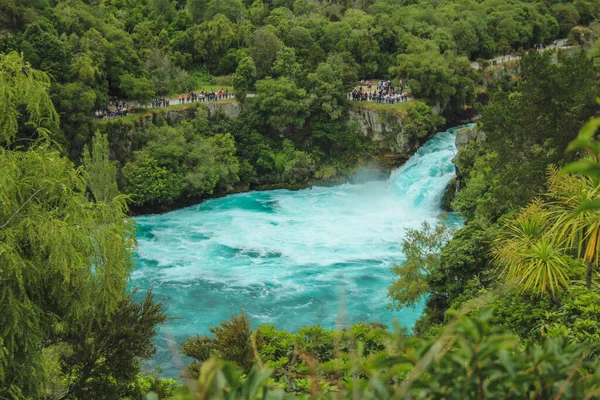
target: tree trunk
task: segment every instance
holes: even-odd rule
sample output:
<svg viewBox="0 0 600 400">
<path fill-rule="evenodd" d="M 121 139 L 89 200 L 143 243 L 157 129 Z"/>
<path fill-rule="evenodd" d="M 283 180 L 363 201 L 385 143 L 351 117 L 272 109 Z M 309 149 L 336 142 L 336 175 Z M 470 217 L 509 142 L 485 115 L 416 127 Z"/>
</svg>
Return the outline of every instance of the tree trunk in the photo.
<svg viewBox="0 0 600 400">
<path fill-rule="evenodd" d="M 560 302 L 552 291 L 549 291 L 550 296 L 552 301 L 555 305 L 560 306 Z"/>
<path fill-rule="evenodd" d="M 589 290 L 591 287 L 592 276 L 593 268 L 592 270 L 593 264 L 591 260 L 587 260 L 589 261 L 586 261 L 586 269 L 587 267 L 586 276 L 586 286 Z"/>
</svg>

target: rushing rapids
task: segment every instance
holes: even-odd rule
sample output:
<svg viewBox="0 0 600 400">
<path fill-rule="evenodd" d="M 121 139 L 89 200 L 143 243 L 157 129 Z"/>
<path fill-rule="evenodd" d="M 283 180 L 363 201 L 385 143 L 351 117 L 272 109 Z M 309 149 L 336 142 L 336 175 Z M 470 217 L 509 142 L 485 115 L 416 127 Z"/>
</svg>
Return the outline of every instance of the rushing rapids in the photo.
<svg viewBox="0 0 600 400">
<path fill-rule="evenodd" d="M 217 324 L 244 308 L 254 324 L 273 323 L 279 328 L 294 330 L 304 325 L 344 326 L 363 321 L 377 321 L 389 324 L 395 319 L 411 329 L 423 307 L 398 311 L 386 310 L 386 292 L 392 278 L 390 267 L 403 260 L 401 244 L 406 228 L 417 228 L 425 221 L 435 222 L 440 216 L 440 204 L 444 189 L 455 174 L 451 160 L 455 153 L 453 130 L 435 134 L 406 164 L 394 171 L 388 180 L 328 187 L 314 187 L 298 191 L 279 190 L 238 194 L 206 201 L 198 205 L 160 215 L 150 215 L 137 218 L 139 248 L 132 285 L 146 289 L 152 287 L 157 298 L 164 300 L 170 317 L 157 340 L 158 350 L 156 358 L 167 375 L 177 375 L 176 345 L 187 335 L 208 333 L 208 328 Z"/>
</svg>

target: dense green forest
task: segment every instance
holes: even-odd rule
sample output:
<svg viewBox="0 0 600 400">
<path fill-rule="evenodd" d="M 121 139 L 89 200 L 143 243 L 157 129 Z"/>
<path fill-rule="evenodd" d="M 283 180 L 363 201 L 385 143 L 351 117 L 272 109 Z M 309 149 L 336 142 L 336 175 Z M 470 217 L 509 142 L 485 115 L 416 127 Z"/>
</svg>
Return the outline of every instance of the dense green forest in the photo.
<svg viewBox="0 0 600 400">
<path fill-rule="evenodd" d="M 84 146 L 90 144 L 96 130 L 109 135 L 112 158 L 118 161 L 118 180 L 121 191 L 132 194 L 133 205 L 160 209 L 176 202 L 267 184 L 293 184 L 345 175 L 376 153 L 376 145 L 359 133 L 357 124 L 348 118 L 345 94 L 361 79 L 392 79 L 405 81 L 415 97 L 431 105 L 440 105 L 447 120 L 454 121 L 476 102 L 476 88 L 486 84 L 470 65 L 469 60 L 523 52 L 537 45 L 568 36 L 583 44 L 592 45 L 597 31 L 598 3 L 586 0 L 546 2 L 460 1 L 339 2 L 297 1 L 280 2 L 204 1 L 40 1 L 4 0 L 0 5 L 0 52 L 19 51 L 31 66 L 47 73 L 53 81 L 49 92 L 61 122 L 54 139 L 76 164 L 80 164 Z M 238 100 L 250 103 L 235 122 L 207 122 L 206 114 L 199 112 L 191 127 L 166 126 L 159 121 L 152 129 L 136 127 L 133 118 L 98 125 L 93 113 L 106 107 L 110 99 L 125 99 L 148 105 L 152 98 L 233 85 Z M 411 138 L 418 143 L 443 122 L 426 107 L 405 107 Z M 157 151 L 158 144 L 171 134 L 177 137 L 166 150 Z M 18 138 L 31 137 L 32 133 L 23 127 Z M 255 99 L 244 98 L 248 90 L 259 93 Z"/>
<path fill-rule="evenodd" d="M 600 288 L 598 279 L 600 234 L 600 146 L 597 139 L 600 90 L 600 4 L 596 1 L 457 1 L 417 0 L 362 1 L 121 0 L 0 0 L 0 399 L 281 398 L 600 398 Z M 442 224 L 409 231 L 403 246 L 408 261 L 393 268 L 395 282 L 387 289 L 391 307 L 409 307 L 426 297 L 426 309 L 412 332 L 375 323 L 355 325 L 339 332 L 313 325 L 291 333 L 266 324 L 253 329 L 244 311 L 210 330 L 212 335 L 191 337 L 180 346 L 188 364 L 183 381 L 162 378 L 142 367 L 155 351 L 153 339 L 166 317 L 165 306 L 150 293 L 136 293 L 128 288 L 136 242 L 130 208 L 159 210 L 218 194 L 267 185 L 304 185 L 311 181 L 347 175 L 384 151 L 349 115 L 353 107 L 346 95 L 362 79 L 389 79 L 396 85 L 406 84 L 416 100 L 372 108 L 402 115 L 411 152 L 443 125 L 479 114 L 472 139 L 456 156 L 457 179 L 448 190 L 448 208 L 466 218 L 463 228 L 455 229 Z M 234 89 L 237 115 L 232 119 L 202 103 L 145 110 L 153 98 L 221 87 Z M 94 114 L 116 99 L 138 102 L 139 113 L 115 120 L 99 120 Z M 575 46 L 565 51 L 531 49 L 567 37 Z M 486 59 L 510 53 L 524 56 L 522 60 L 490 67 Z M 171 119 L 169 111 L 191 113 L 191 118 Z"/>
</svg>

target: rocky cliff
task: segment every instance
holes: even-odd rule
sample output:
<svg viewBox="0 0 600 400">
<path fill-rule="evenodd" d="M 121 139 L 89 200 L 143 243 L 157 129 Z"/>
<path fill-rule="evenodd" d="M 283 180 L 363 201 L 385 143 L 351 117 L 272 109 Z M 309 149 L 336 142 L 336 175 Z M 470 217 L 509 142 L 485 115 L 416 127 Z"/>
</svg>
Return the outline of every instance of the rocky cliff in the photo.
<svg viewBox="0 0 600 400">
<path fill-rule="evenodd" d="M 486 134 L 474 125 L 472 128 L 465 127 L 457 131 L 456 136 L 455 143 L 458 150 L 467 147 L 469 143 L 474 142 L 484 142 L 486 139 Z"/>
<path fill-rule="evenodd" d="M 411 102 L 393 105 L 389 105 L 369 103 L 352 103 L 349 109 L 349 117 L 351 121 L 356 121 L 361 132 L 379 144 L 381 166 L 392 167 L 396 166 L 408 158 L 436 131 L 436 127 L 442 123 L 443 119 L 437 115 L 432 108 L 419 101 L 411 101 Z M 206 104 L 191 104 L 187 107 L 165 112 L 163 116 L 171 123 L 176 123 L 182 120 L 190 120 L 194 118 L 200 113 L 205 113 L 207 117 L 236 118 L 240 115 L 242 108 L 240 104 L 235 101 L 228 101 Z M 149 121 L 157 118 L 158 114 L 147 114 L 146 119 Z"/>
<path fill-rule="evenodd" d="M 404 126 L 406 122 L 402 119 L 401 115 L 393 112 L 374 110 L 367 107 L 353 107 L 349 113 L 350 119 L 358 122 L 361 132 L 366 136 L 379 143 L 381 150 L 402 153 L 410 151 L 412 147 L 411 142 L 407 137 Z"/>
<path fill-rule="evenodd" d="M 445 121 L 432 108 L 420 101 L 410 101 L 410 102 L 391 105 L 370 103 L 352 103 L 349 113 L 350 119 L 357 122 L 362 133 L 378 143 L 380 151 L 380 165 L 387 167 L 396 167 L 415 153 L 423 143 L 435 133 L 437 128 Z"/>
<path fill-rule="evenodd" d="M 220 102 L 206 104 L 200 103 L 190 104 L 191 107 L 177 110 L 167 111 L 164 115 L 167 120 L 171 123 L 176 123 L 182 120 L 192 120 L 198 113 L 205 112 L 208 117 L 215 117 L 220 115 L 227 118 L 237 118 L 241 112 L 241 108 L 240 104 L 234 101 L 224 101 Z"/>
</svg>

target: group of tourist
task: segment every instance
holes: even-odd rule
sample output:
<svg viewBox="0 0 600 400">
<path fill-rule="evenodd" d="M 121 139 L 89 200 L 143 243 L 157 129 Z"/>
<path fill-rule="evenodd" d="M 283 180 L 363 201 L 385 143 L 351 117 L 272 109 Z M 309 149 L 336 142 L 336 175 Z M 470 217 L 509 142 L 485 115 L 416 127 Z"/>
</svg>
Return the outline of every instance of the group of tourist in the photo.
<svg viewBox="0 0 600 400">
<path fill-rule="evenodd" d="M 183 104 L 197 102 L 205 102 L 222 100 L 234 98 L 234 92 L 227 89 L 221 89 L 217 91 L 209 90 L 202 90 L 198 93 L 192 91 L 187 94 L 178 96 L 178 104 Z M 98 119 L 115 119 L 126 115 L 134 111 L 132 106 L 131 106 L 124 100 L 120 100 L 116 98 L 110 98 L 108 106 L 105 110 L 95 110 L 95 117 Z M 164 97 L 158 97 L 152 99 L 150 106 L 153 108 L 169 107 L 171 102 L 170 98 Z"/>
<path fill-rule="evenodd" d="M 413 99 L 412 94 L 408 94 L 404 91 L 405 87 L 401 80 L 399 87 L 395 88 L 391 80 L 383 81 L 378 81 L 376 88 L 373 88 L 372 82 L 368 80 L 361 80 L 360 85 L 348 94 L 348 99 L 354 101 L 364 101 L 388 104 L 394 104 L 408 101 Z"/>
<path fill-rule="evenodd" d="M 178 98 L 179 104 L 182 104 L 194 102 L 205 102 L 223 100 L 235 97 L 233 92 L 230 93 L 228 89 L 221 89 L 217 91 L 213 91 L 212 89 L 209 91 L 205 91 L 203 90 L 199 93 L 191 92 L 186 95 L 180 95 Z"/>
<path fill-rule="evenodd" d="M 166 98 L 154 98 L 152 104 L 152 108 L 156 108 L 167 107 L 170 105 L 170 99 Z"/>
<path fill-rule="evenodd" d="M 123 106 L 118 108 L 108 108 L 104 110 L 95 110 L 95 117 L 98 119 L 102 119 L 104 120 L 120 118 L 120 117 L 125 116 L 130 112 L 130 108 L 127 106 Z"/>
<path fill-rule="evenodd" d="M 118 99 L 117 97 L 110 97 L 109 101 L 106 109 L 102 110 L 96 110 L 95 115 L 96 119 L 105 119 L 103 120 L 114 119 L 127 115 L 132 112 L 133 107 L 128 104 L 125 100 Z"/>
</svg>

